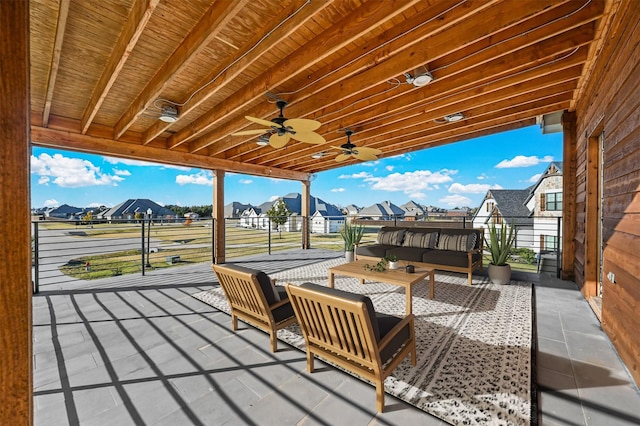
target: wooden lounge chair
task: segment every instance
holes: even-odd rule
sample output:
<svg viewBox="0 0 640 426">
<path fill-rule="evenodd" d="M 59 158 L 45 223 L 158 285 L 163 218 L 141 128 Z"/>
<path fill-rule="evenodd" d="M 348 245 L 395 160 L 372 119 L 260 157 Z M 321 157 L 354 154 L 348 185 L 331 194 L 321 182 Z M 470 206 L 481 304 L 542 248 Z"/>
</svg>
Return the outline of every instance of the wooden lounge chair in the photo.
<svg viewBox="0 0 640 426">
<path fill-rule="evenodd" d="M 401 318 L 375 312 L 371 300 L 366 296 L 347 292 L 310 283 L 305 283 L 299 286 L 289 284 L 285 285 L 306 342 L 307 362 L 307 369 L 311 374 L 314 369 L 314 354 L 376 384 L 376 409 L 382 413 L 384 407 L 384 380 L 400 363 L 410 353 L 412 366 L 416 364 L 416 349 L 413 313 Z"/>
<path fill-rule="evenodd" d="M 237 322 L 239 318 L 269 333 L 270 337 L 271 351 L 276 353 L 277 347 L 277 330 L 296 322 L 296 318 L 284 287 L 275 285 L 275 280 L 271 280 L 264 272 L 236 265 L 228 264 L 224 265 L 211 265 L 214 271 L 231 307 L 232 329 L 237 330 Z"/>
</svg>

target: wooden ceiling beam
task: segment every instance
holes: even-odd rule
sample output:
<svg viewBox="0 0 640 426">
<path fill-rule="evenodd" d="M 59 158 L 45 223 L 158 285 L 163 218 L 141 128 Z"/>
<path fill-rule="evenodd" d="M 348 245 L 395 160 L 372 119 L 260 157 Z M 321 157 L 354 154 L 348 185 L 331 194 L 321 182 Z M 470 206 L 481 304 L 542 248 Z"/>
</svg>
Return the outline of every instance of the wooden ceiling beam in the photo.
<svg viewBox="0 0 640 426">
<path fill-rule="evenodd" d="M 579 67 L 574 67 L 570 73 L 560 72 L 555 75 L 541 77 L 531 82 L 523 82 L 516 85 L 503 87 L 498 90 L 485 94 L 481 93 L 476 96 L 480 102 L 476 102 L 469 96 L 467 100 L 465 94 L 461 94 L 457 99 L 457 103 L 438 108 L 428 109 L 420 111 L 414 117 L 408 118 L 398 123 L 392 123 L 381 127 L 373 131 L 367 131 L 355 134 L 353 139 L 358 141 L 358 145 L 371 147 L 386 148 L 386 143 L 398 138 L 411 138 L 412 133 L 418 133 L 438 128 L 438 124 L 433 121 L 444 116 L 443 109 L 451 109 L 464 112 L 466 119 L 473 118 L 472 111 L 502 111 L 511 106 L 516 106 L 520 103 L 533 101 L 537 98 L 546 98 L 558 93 L 564 93 L 576 89 L 576 82 L 580 75 Z M 325 146 L 323 150 L 317 148 L 310 152 L 291 153 L 291 155 L 270 162 L 256 161 L 252 163 L 285 168 L 289 168 L 305 162 L 304 158 L 310 159 L 315 152 L 328 151 Z M 331 144 L 338 145 L 344 142 L 344 135 L 341 139 Z M 473 110 L 469 112 L 469 105 L 473 105 Z M 240 158 L 236 161 L 245 161 Z M 376 146 L 379 141 L 380 145 Z M 302 155 L 306 156 L 301 159 Z"/>
<path fill-rule="evenodd" d="M 322 96 L 321 92 L 328 87 L 339 83 L 347 78 L 357 76 L 379 63 L 435 34 L 453 26 L 462 20 L 477 12 L 489 6 L 499 0 L 485 1 L 472 1 L 468 4 L 464 2 L 450 0 L 437 3 L 432 7 L 388 30 L 373 40 L 367 45 L 341 56 L 318 71 L 307 75 L 307 79 L 315 83 L 306 85 L 304 90 L 298 90 L 290 105 L 294 105 L 314 95 Z M 223 142 L 217 143 L 226 135 L 242 129 L 250 124 L 245 120 L 234 120 L 193 142 L 190 151 L 195 152 L 211 147 L 208 154 L 214 156 L 235 146 L 243 143 L 241 139 L 227 139 Z M 245 115 L 263 117 L 265 113 L 265 105 L 260 105 Z M 291 91 L 284 86 L 281 91 L 286 92 Z M 298 114 L 299 117 L 306 117 L 311 114 Z M 317 87 L 316 83 L 322 83 L 322 87 Z"/>
<path fill-rule="evenodd" d="M 424 64 L 425 57 L 432 61 L 450 54 L 461 45 L 473 45 L 476 39 L 470 36 L 487 37 L 513 27 L 517 27 L 531 17 L 551 13 L 544 8 L 558 2 L 543 2 L 535 1 L 523 4 L 523 9 L 506 16 L 500 3 L 493 4 L 487 2 L 483 11 L 485 18 L 492 25 L 485 25 L 480 28 L 469 17 L 470 11 L 454 9 L 438 17 L 437 24 L 432 30 L 428 24 L 421 34 L 426 38 L 415 41 L 404 50 L 398 49 L 398 54 L 392 57 L 386 57 L 384 61 L 380 60 L 376 65 L 330 87 L 325 86 L 322 92 L 305 99 L 296 106 L 301 110 L 325 113 L 326 109 L 350 96 L 348 104 L 355 104 L 363 95 L 363 91 L 372 84 L 380 84 Z M 237 144 L 241 144 L 245 141 L 228 138 L 223 142 L 217 144 L 209 153 L 214 155 Z M 206 136 L 205 139 L 197 141 L 191 152 L 207 146 L 215 137 Z M 469 40 L 451 44 L 451 37 L 461 32 L 471 37 Z M 346 125 L 344 118 L 330 129 L 323 125 L 322 131 L 328 133 Z M 363 86 L 361 81 L 370 81 L 369 86 Z M 568 10 L 561 10 L 558 14 L 566 14 Z M 479 12 L 471 6 L 475 14 Z M 445 30 L 452 28 L 450 33 Z M 415 44 L 415 49 L 411 48 Z"/>
<path fill-rule="evenodd" d="M 281 15 L 273 17 L 272 21 L 256 31 L 252 38 L 246 43 L 242 51 L 239 51 L 236 59 L 230 58 L 228 63 L 220 64 L 191 91 L 192 93 L 201 88 L 192 98 L 182 100 L 183 105 L 180 110 L 179 122 L 216 94 L 229 83 L 246 71 L 250 66 L 270 49 L 287 39 L 315 15 L 333 4 L 334 0 L 330 0 L 311 2 L 307 0 L 300 0 L 290 4 Z M 143 133 L 143 138 L 146 144 L 164 132 L 172 123 L 157 121 Z M 168 148 L 172 149 L 186 141 L 178 141 Z M 260 47 L 264 42 L 265 46 Z"/>
<path fill-rule="evenodd" d="M 252 84 L 245 86 L 224 102 L 198 118 L 189 126 L 177 132 L 169 138 L 169 146 L 174 146 L 192 139 L 206 132 L 219 122 L 240 111 L 249 104 L 265 96 L 267 92 L 308 68 L 324 60 L 363 35 L 395 17 L 416 4 L 420 0 L 409 0 L 400 2 L 384 2 L 374 1 L 366 3 L 303 46 L 255 79 Z"/>
<path fill-rule="evenodd" d="M 504 115 L 511 115 L 510 111 L 515 110 L 519 112 L 522 105 L 527 105 L 528 108 L 539 108 L 540 104 L 530 105 L 537 100 L 543 99 L 553 104 L 558 101 L 557 96 L 565 96 L 562 98 L 570 98 L 571 92 L 575 89 L 579 74 L 570 79 L 547 87 L 543 84 L 518 87 L 514 87 L 512 91 L 505 89 L 493 95 L 491 101 L 487 101 L 485 105 L 474 105 L 474 110 L 465 110 L 465 117 L 463 125 L 477 121 L 481 117 L 500 117 Z M 432 119 L 438 112 L 432 112 L 430 117 L 428 113 L 409 121 L 406 126 L 389 125 L 387 129 L 381 129 L 380 133 L 372 137 L 365 134 L 355 134 L 353 140 L 356 145 L 384 149 L 382 156 L 388 158 L 390 149 L 394 146 L 418 138 L 429 138 L 440 131 L 444 127 L 456 126 L 456 123 L 437 123 Z M 268 164 L 273 167 L 291 168 L 298 169 L 306 163 L 313 163 L 310 155 L 305 158 L 297 158 L 288 162 L 278 161 Z M 335 149 L 331 150 L 325 152 L 338 153 Z M 459 103 L 464 105 L 464 100 Z"/>
<path fill-rule="evenodd" d="M 492 87 L 500 87 L 513 85 L 521 81 L 538 77 L 542 75 L 582 63 L 586 58 L 586 48 L 580 49 L 562 60 L 558 60 L 555 52 L 573 52 L 574 47 L 591 34 L 588 28 L 579 35 L 572 33 L 557 36 L 505 58 L 498 58 L 491 62 L 482 64 L 474 69 L 469 69 L 463 82 L 455 78 L 436 80 L 425 88 L 410 91 L 401 96 L 384 101 L 384 96 L 373 105 L 363 109 L 342 111 L 341 120 L 328 123 L 323 126 L 324 133 L 332 136 L 328 138 L 328 146 L 336 137 L 335 131 L 346 123 L 353 126 L 374 129 L 386 122 L 400 120 L 409 110 L 417 108 L 431 108 L 435 105 L 446 105 L 444 101 L 461 93 L 471 97 L 475 91 L 482 93 Z M 279 150 L 265 159 L 285 159 L 287 153 Z M 323 150 L 323 145 L 305 147 L 306 152 Z M 241 161 L 254 161 L 250 156 L 244 156 Z M 231 154 L 225 158 L 235 158 Z M 452 109 L 450 113 L 457 112 Z M 509 67 L 505 67 L 508 61 Z"/>
<path fill-rule="evenodd" d="M 134 144 L 118 141 L 108 138 L 103 138 L 34 126 L 31 126 L 31 140 L 34 145 L 60 149 L 70 150 L 153 162 L 212 170 L 221 170 L 252 175 L 304 181 L 309 179 L 309 173 L 274 168 L 211 158 L 204 156 L 138 144 Z"/>
<path fill-rule="evenodd" d="M 150 107 L 173 78 L 183 70 L 190 61 L 202 51 L 249 2 L 249 0 L 235 0 L 231 2 L 214 2 L 187 37 L 182 42 L 171 56 L 160 68 L 138 96 L 125 111 L 114 127 L 114 139 L 119 139 L 122 135 L 145 110 Z"/>
<path fill-rule="evenodd" d="M 51 108 L 60 62 L 63 44 L 69 12 L 70 0 L 60 0 L 55 39 L 52 58 L 49 70 L 49 74 L 42 118 L 42 122 L 45 127 L 48 125 Z"/>
<path fill-rule="evenodd" d="M 92 123 L 94 118 L 119 75 L 141 36 L 160 0 L 136 0 L 127 18 L 125 25 L 105 66 L 102 74 L 94 89 L 90 99 L 84 111 L 81 123 L 81 131 L 84 135 Z"/>
</svg>

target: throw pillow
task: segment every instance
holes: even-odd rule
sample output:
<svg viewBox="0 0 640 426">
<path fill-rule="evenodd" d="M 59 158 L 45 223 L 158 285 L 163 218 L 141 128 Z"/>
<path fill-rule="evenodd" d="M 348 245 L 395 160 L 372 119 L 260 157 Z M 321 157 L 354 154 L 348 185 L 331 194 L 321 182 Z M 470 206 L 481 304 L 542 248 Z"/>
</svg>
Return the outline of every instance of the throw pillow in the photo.
<svg viewBox="0 0 640 426">
<path fill-rule="evenodd" d="M 441 250 L 459 251 L 466 252 L 468 251 L 468 235 L 460 234 L 442 234 L 440 236 L 437 248 Z"/>
<path fill-rule="evenodd" d="M 405 247 L 424 248 L 435 248 L 437 240 L 438 233 L 433 233 L 417 232 L 407 231 L 405 234 L 403 244 L 401 244 Z"/>
<path fill-rule="evenodd" d="M 396 230 L 392 231 L 384 230 L 379 230 L 377 240 L 379 244 L 388 245 L 401 246 L 404 235 L 404 230 Z"/>
</svg>

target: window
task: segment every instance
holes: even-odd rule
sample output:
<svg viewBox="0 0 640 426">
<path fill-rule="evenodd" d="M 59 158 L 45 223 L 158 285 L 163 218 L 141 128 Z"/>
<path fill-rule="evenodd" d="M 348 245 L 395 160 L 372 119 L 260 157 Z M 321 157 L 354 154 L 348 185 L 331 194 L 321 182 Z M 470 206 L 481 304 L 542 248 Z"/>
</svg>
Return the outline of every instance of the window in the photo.
<svg viewBox="0 0 640 426">
<path fill-rule="evenodd" d="M 544 250 L 556 251 L 558 241 L 557 236 L 553 235 L 552 236 L 548 235 L 544 235 Z"/>
<path fill-rule="evenodd" d="M 494 204 L 493 202 L 487 202 L 486 206 L 486 210 L 487 212 L 491 212 L 493 210 Z"/>
<path fill-rule="evenodd" d="M 544 201 L 545 211 L 562 211 L 562 192 L 558 192 L 556 193 L 549 193 L 545 194 Z"/>
</svg>

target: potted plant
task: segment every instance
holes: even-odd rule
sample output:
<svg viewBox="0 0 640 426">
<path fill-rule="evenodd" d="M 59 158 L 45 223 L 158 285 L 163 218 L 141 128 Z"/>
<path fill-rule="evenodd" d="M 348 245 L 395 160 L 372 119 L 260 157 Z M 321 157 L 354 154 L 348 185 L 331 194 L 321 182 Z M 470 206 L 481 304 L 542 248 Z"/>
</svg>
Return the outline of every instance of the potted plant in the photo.
<svg viewBox="0 0 640 426">
<path fill-rule="evenodd" d="M 347 222 L 339 231 L 344 241 L 345 257 L 349 263 L 354 260 L 354 249 L 355 245 L 359 243 L 364 233 L 364 226 L 360 225 L 353 225 Z"/>
<path fill-rule="evenodd" d="M 389 255 L 384 257 L 388 264 L 388 269 L 393 270 L 398 269 L 399 265 L 398 266 L 398 261 L 397 256 L 393 255 Z"/>
<path fill-rule="evenodd" d="M 510 265 L 506 263 L 516 238 L 516 232 L 513 227 L 509 227 L 503 222 L 499 231 L 494 223 L 490 223 L 488 229 L 488 238 L 485 234 L 485 243 L 490 254 L 490 263 L 488 267 L 488 274 L 492 283 L 497 284 L 506 284 L 510 283 L 511 271 Z"/>
</svg>

